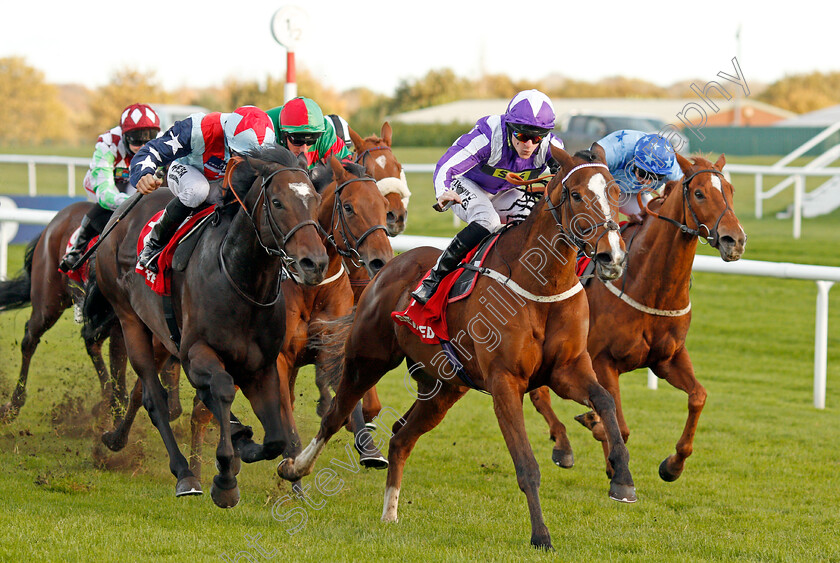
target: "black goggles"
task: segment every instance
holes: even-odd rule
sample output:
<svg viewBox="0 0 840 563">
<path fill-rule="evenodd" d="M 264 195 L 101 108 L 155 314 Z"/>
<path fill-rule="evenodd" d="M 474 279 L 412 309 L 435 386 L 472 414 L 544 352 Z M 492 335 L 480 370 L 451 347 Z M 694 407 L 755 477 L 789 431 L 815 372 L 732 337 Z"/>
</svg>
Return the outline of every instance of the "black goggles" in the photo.
<svg viewBox="0 0 840 563">
<path fill-rule="evenodd" d="M 648 181 L 654 181 L 656 182 L 664 180 L 666 176 L 663 174 L 656 174 L 652 172 L 643 169 L 637 166 L 634 166 L 635 173 L 640 179 Z"/>
<path fill-rule="evenodd" d="M 322 134 L 323 133 L 290 133 L 286 135 L 290 143 L 296 146 L 313 145 L 318 141 Z"/>
<path fill-rule="evenodd" d="M 157 131 L 150 129 L 142 129 L 126 132 L 125 135 L 125 140 L 128 145 L 137 146 L 141 146 L 156 137 Z"/>
<path fill-rule="evenodd" d="M 530 140 L 535 144 L 539 143 L 545 138 L 546 134 L 533 133 L 512 131 L 513 138 L 520 142 L 524 143 Z"/>
</svg>

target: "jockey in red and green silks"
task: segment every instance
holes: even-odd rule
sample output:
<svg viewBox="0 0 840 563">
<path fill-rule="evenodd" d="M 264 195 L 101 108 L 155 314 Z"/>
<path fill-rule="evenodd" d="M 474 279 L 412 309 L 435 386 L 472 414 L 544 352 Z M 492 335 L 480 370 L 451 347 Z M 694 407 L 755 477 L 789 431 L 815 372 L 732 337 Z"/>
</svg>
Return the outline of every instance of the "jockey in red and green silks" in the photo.
<svg viewBox="0 0 840 563">
<path fill-rule="evenodd" d="M 287 148 L 295 155 L 305 154 L 310 170 L 318 163 L 327 163 L 330 157 L 334 156 L 343 162 L 351 161 L 352 155 L 342 139 L 338 138 L 332 122 L 325 118 L 321 109 L 315 101 L 305 97 L 297 97 L 283 105 L 271 109 L 266 112 L 272 120 L 276 131 L 278 144 Z"/>
</svg>

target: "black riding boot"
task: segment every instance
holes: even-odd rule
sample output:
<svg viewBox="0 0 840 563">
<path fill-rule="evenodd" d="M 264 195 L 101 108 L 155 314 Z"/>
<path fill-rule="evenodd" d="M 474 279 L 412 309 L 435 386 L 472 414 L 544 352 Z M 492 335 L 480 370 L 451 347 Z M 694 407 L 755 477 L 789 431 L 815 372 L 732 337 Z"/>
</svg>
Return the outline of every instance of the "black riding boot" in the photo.
<svg viewBox="0 0 840 563">
<path fill-rule="evenodd" d="M 138 265 L 143 267 L 150 271 L 157 273 L 158 269 L 157 261 L 152 261 L 163 249 L 169 242 L 183 221 L 192 213 L 193 209 L 185 205 L 176 197 L 167 204 L 163 214 L 153 227 L 149 237 L 138 259 Z"/>
<path fill-rule="evenodd" d="M 456 235 L 450 244 L 443 252 L 428 276 L 417 290 L 410 294 L 419 303 L 424 304 L 432 297 L 440 282 L 446 275 L 456 269 L 466 255 L 490 233 L 488 229 L 477 223 L 471 223 Z"/>
<path fill-rule="evenodd" d="M 75 241 L 72 247 L 64 256 L 58 268 L 66 273 L 75 270 L 82 265 L 80 259 L 86 250 L 89 242 L 99 231 L 95 229 L 89 216 L 85 215 L 80 222 L 81 228 Z"/>
</svg>

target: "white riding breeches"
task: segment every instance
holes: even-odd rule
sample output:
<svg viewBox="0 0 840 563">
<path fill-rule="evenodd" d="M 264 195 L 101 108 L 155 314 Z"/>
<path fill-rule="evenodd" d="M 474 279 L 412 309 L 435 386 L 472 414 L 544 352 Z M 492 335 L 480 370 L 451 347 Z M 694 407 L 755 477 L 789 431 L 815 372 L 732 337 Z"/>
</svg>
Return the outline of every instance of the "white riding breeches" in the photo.
<svg viewBox="0 0 840 563">
<path fill-rule="evenodd" d="M 194 167 L 174 162 L 170 166 L 167 176 L 168 187 L 177 198 L 187 207 L 194 208 L 206 202 L 212 204 L 221 204 L 223 200 L 222 189 L 222 180 L 208 181 L 202 172 Z"/>
<path fill-rule="evenodd" d="M 537 199 L 536 197 L 518 189 L 511 189 L 492 194 L 488 193 L 472 180 L 462 177 L 452 180 L 451 189 L 459 192 L 462 200 L 462 204 L 454 204 L 452 208 L 456 216 L 466 223 L 477 222 L 492 232 L 497 230 L 504 224 L 513 221 L 524 220 L 530 213 Z"/>
</svg>

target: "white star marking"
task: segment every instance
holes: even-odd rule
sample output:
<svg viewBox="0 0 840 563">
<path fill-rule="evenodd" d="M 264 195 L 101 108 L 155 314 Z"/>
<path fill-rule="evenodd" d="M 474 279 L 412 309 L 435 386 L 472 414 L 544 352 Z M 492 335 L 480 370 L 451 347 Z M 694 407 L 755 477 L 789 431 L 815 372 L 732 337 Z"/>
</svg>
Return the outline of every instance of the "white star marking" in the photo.
<svg viewBox="0 0 840 563">
<path fill-rule="evenodd" d="M 164 144 L 169 145 L 174 155 L 183 145 L 179 141 L 172 131 L 169 131 L 170 140 L 166 140 Z"/>
<path fill-rule="evenodd" d="M 308 198 L 314 197 L 314 193 L 308 184 L 299 182 L 297 183 L 290 183 L 289 186 L 306 205 Z"/>
<path fill-rule="evenodd" d="M 141 169 L 142 170 L 146 168 L 156 169 L 156 165 L 154 161 L 152 160 L 151 156 L 147 155 L 147 156 L 141 163 L 140 161 Z"/>
</svg>

